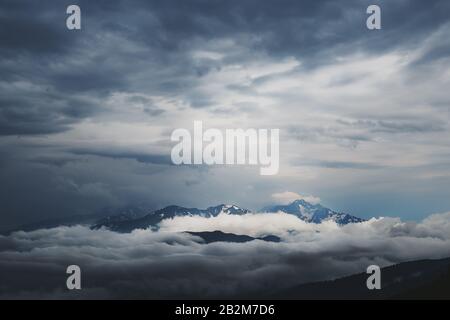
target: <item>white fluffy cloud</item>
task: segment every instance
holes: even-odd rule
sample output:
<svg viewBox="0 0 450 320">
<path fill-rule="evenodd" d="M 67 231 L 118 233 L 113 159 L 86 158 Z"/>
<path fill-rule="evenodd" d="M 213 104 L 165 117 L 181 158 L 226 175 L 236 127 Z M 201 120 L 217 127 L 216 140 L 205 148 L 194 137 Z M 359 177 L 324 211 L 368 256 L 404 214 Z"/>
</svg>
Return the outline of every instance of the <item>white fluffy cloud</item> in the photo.
<svg viewBox="0 0 450 320">
<path fill-rule="evenodd" d="M 397 218 L 380 218 L 341 227 L 330 221 L 319 224 L 308 224 L 291 215 L 279 213 L 251 214 L 243 216 L 221 215 L 215 218 L 183 217 L 163 221 L 160 231 L 136 230 L 126 235 L 105 230 L 91 230 L 85 226 L 63 227 L 26 232 L 16 232 L 8 236 L 0 236 L 0 274 L 6 274 L 0 287 L 0 298 L 30 297 L 47 298 L 69 298 L 73 297 L 96 298 L 191 298 L 248 296 L 267 293 L 302 283 L 340 277 L 361 272 L 370 264 L 384 266 L 404 261 L 428 258 L 441 258 L 450 256 L 450 213 L 433 215 L 419 223 L 404 222 Z M 257 240 L 245 243 L 229 243 L 219 242 L 206 244 L 198 237 L 182 232 L 187 230 L 194 231 L 218 230 L 256 236 L 266 234 L 279 235 L 283 241 L 276 243 Z M 76 293 L 65 290 L 65 268 L 71 264 L 78 264 L 82 269 L 84 289 Z"/>
</svg>

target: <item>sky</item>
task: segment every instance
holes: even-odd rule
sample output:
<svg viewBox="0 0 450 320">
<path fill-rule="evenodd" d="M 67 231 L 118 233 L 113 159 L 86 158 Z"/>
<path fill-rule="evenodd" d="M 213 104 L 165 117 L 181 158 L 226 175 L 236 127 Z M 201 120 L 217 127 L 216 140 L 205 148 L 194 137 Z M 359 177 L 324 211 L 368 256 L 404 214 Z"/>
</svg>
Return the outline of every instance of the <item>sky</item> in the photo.
<svg viewBox="0 0 450 320">
<path fill-rule="evenodd" d="M 297 194 L 314 199 L 331 208 L 361 217 L 390 216 L 419 221 L 430 214 L 450 211 L 450 165 L 450 63 L 450 2 L 399 0 L 393 1 L 214 1 L 39 1 L 3 0 L 0 4 L 0 230 L 44 219 L 92 213 L 104 207 L 143 203 L 155 209 L 172 204 L 201 208 L 222 203 L 231 203 L 254 210 L 278 200 L 280 194 Z M 260 176 L 259 168 L 242 166 L 175 166 L 170 162 L 171 132 L 178 128 L 192 129 L 194 120 L 201 120 L 207 128 L 280 128 L 280 170 L 276 176 Z M 66 29 L 66 7 L 76 3 L 81 7 L 82 29 L 73 31 Z M 377 3 L 382 9 L 382 30 L 366 29 L 366 7 Z"/>
</svg>

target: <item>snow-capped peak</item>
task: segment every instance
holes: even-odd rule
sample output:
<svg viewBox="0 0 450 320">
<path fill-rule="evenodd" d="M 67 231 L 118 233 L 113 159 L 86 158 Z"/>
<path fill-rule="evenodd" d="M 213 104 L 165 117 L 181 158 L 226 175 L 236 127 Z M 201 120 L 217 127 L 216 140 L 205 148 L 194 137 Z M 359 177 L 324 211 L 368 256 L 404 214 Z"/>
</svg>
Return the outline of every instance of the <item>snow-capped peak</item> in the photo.
<svg viewBox="0 0 450 320">
<path fill-rule="evenodd" d="M 301 219 L 307 222 L 318 223 L 325 221 L 332 220 L 339 224 L 345 224 L 364 221 L 363 219 L 349 215 L 350 214 L 336 212 L 319 204 L 312 204 L 302 199 L 300 199 L 292 202 L 292 203 L 285 205 L 276 205 L 263 208 L 261 212 L 283 212 L 295 215 Z"/>
</svg>

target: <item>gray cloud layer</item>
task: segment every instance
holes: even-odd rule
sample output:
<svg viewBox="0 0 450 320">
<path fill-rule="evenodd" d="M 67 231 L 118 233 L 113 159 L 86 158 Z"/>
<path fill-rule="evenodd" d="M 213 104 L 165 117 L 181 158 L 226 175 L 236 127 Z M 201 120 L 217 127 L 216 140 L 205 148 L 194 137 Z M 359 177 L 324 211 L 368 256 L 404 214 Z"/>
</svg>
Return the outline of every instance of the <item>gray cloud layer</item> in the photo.
<svg viewBox="0 0 450 320">
<path fill-rule="evenodd" d="M 431 216 L 419 223 L 407 223 L 395 218 L 374 219 L 367 222 L 340 227 L 331 222 L 319 224 L 308 224 L 290 215 L 280 214 L 267 214 L 254 223 L 254 216 L 233 216 L 221 215 L 216 218 L 183 218 L 166 221 L 163 231 L 136 230 L 129 234 L 120 234 L 104 230 L 93 231 L 86 227 L 80 226 L 38 230 L 31 232 L 17 232 L 5 237 L 0 237 L 0 274 L 4 275 L 0 289 L 0 298 L 181 298 L 248 297 L 265 294 L 301 283 L 334 278 L 365 271 L 369 264 L 384 266 L 403 261 L 427 258 L 442 258 L 450 255 L 450 236 L 449 213 Z M 246 232 L 254 235 L 271 233 L 281 236 L 284 242 L 274 243 L 257 240 L 246 243 L 219 243 L 203 244 L 200 238 L 174 231 L 181 228 L 185 230 L 221 230 L 238 233 Z M 69 291 L 65 289 L 66 267 L 71 264 L 78 264 L 82 270 L 82 291 Z"/>
</svg>

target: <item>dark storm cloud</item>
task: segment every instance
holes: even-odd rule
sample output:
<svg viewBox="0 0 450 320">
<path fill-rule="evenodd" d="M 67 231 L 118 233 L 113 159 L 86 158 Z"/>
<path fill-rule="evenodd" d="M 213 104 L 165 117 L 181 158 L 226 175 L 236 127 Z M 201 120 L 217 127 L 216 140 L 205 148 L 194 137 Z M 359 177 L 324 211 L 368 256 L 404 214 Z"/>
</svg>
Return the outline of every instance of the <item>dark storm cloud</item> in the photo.
<svg viewBox="0 0 450 320">
<path fill-rule="evenodd" d="M 408 113 L 395 115 L 377 114 L 376 113 L 368 117 L 361 114 L 361 119 L 339 119 L 325 127 L 323 126 L 308 126 L 308 124 L 300 126 L 287 126 L 286 131 L 287 137 L 303 141 L 315 142 L 322 141 L 336 141 L 343 144 L 354 146 L 363 142 L 373 142 L 378 136 L 385 135 L 397 135 L 402 134 L 407 135 L 420 134 L 443 133 L 448 129 L 448 125 L 445 119 L 437 118 L 434 114 L 413 118 Z"/>
<path fill-rule="evenodd" d="M 72 158 L 65 156 L 66 157 L 50 156 L 41 156 L 33 159 L 32 161 L 46 165 L 60 167 L 62 167 L 70 163 L 77 161 L 81 161 L 80 159 L 76 158 Z"/>
<path fill-rule="evenodd" d="M 379 51 L 401 45 L 438 27 L 448 21 L 447 12 L 450 6 L 446 1 L 438 0 L 426 2 L 420 1 L 347 1 L 338 3 L 334 1 L 317 1 L 309 0 L 301 1 L 289 0 L 260 2 L 256 0 L 244 1 L 206 1 L 201 0 L 185 2 L 181 1 L 147 2 L 143 4 L 156 16 L 167 39 L 179 40 L 194 37 L 210 38 L 233 35 L 237 33 L 248 34 L 256 38 L 253 44 L 255 49 L 264 50 L 276 56 L 292 55 L 308 59 L 316 57 L 332 58 L 335 50 L 355 50 L 355 44 L 357 49 Z M 379 4 L 383 10 L 383 25 L 390 32 L 368 34 L 364 28 L 367 15 L 364 10 L 371 4 Z M 436 13 L 432 15 L 426 14 L 431 11 Z M 350 42 L 353 46 L 347 47 Z M 171 41 L 176 44 L 181 42 Z"/>
<path fill-rule="evenodd" d="M 248 0 L 244 1 L 191 0 L 164 1 L 38 1 L 6 0 L 0 2 L 0 93 L 1 177 L 2 227 L 51 216 L 88 213 L 99 206 L 145 199 L 153 205 L 170 204 L 174 202 L 221 201 L 235 197 L 245 201 L 260 202 L 261 194 L 255 191 L 252 197 L 238 190 L 233 196 L 227 193 L 237 184 L 245 185 L 250 189 L 257 186 L 270 194 L 269 187 L 257 179 L 232 174 L 199 176 L 201 170 L 210 170 L 204 166 L 194 170 L 169 166 L 169 158 L 151 150 L 125 152 L 104 144 L 120 135 L 107 126 L 109 118 L 128 126 L 119 133 L 127 134 L 137 118 L 151 127 L 159 127 L 164 136 L 171 133 L 166 129 L 181 120 L 176 111 L 193 108 L 195 113 L 209 112 L 234 124 L 234 119 L 260 119 L 272 127 L 271 116 L 261 112 L 259 101 L 246 97 L 290 98 L 285 92 L 264 95 L 258 92 L 258 87 L 297 72 L 307 72 L 335 63 L 338 58 L 356 53 L 368 57 L 389 52 L 421 48 L 421 52 L 405 68 L 410 69 L 413 80 L 425 84 L 421 71 L 446 57 L 448 45 L 445 34 L 430 42 L 425 41 L 448 22 L 449 1 L 299 1 L 295 0 L 267 1 Z M 360 108 L 360 113 L 347 123 L 330 124 L 315 123 L 300 129 L 286 130 L 290 136 L 302 140 L 354 145 L 373 141 L 376 134 L 438 133 L 445 129 L 445 123 L 426 118 L 420 121 L 405 118 L 387 119 L 390 115 L 366 116 L 367 108 Z M 246 66 L 257 60 L 259 70 L 290 57 L 302 65 L 284 73 L 275 71 L 231 84 L 221 83 L 220 74 L 216 84 L 237 95 L 242 94 L 247 102 L 232 101 L 233 108 L 223 104 L 221 92 L 203 90 L 201 79 L 235 64 Z M 365 27 L 366 7 L 373 3 L 381 4 L 383 30 L 369 33 Z M 82 13 L 82 31 L 68 31 L 65 25 L 66 7 L 70 4 L 80 4 Z M 330 88 L 358 84 L 357 79 L 367 77 L 363 72 L 356 75 L 343 75 L 331 79 Z M 367 166 L 359 163 L 318 160 L 321 165 L 337 167 Z M 11 159 L 7 157 L 16 152 L 17 135 L 30 140 L 28 147 Z M 433 100 L 443 108 L 449 105 L 447 97 L 433 95 Z M 219 53 L 219 58 L 204 56 L 196 57 L 194 53 L 201 50 Z M 167 141 L 160 137 L 148 137 L 160 140 L 160 147 L 167 147 Z M 132 98 L 118 102 L 114 99 L 122 94 Z M 434 73 L 423 73 L 425 78 L 436 79 Z M 162 167 L 168 171 L 151 178 Z M 138 111 L 133 115 L 130 105 L 137 106 Z M 294 114 L 289 120 L 289 125 L 297 121 Z M 277 185 L 286 188 L 285 179 Z M 79 151 L 72 152 L 75 145 Z"/>
<path fill-rule="evenodd" d="M 34 55 L 41 57 L 46 54 L 54 56 L 70 51 L 70 43 L 73 43 L 73 39 L 68 38 L 63 29 L 58 27 L 64 20 L 55 8 L 55 2 L 45 1 L 40 2 L 30 1 L 22 1 L 6 0 L 1 2 L 0 39 L 1 43 L 0 50 L 1 56 L 10 58 L 25 54 Z M 47 10 L 43 11 L 44 7 Z"/>
<path fill-rule="evenodd" d="M 75 97 L 65 97 L 58 94 L 49 92 L 42 88 L 42 91 L 36 91 L 18 87 L 19 88 L 9 88 L 8 96 L 0 97 L 0 135 L 16 135 L 39 134 L 46 134 L 55 133 L 67 130 L 70 124 L 98 111 L 93 103 L 87 99 Z"/>
<path fill-rule="evenodd" d="M 48 134 L 67 130 L 70 124 L 97 113 L 98 106 L 92 100 L 107 91 L 123 87 L 122 76 L 110 64 L 106 65 L 101 57 L 86 57 L 87 51 L 94 49 L 93 44 L 95 32 L 89 35 L 80 33 L 69 33 L 65 26 L 65 9 L 69 3 L 49 1 L 36 2 L 32 1 L 2 1 L 0 6 L 2 14 L 0 18 L 0 71 L 2 78 L 0 85 L 0 135 Z M 86 91 L 90 95 L 83 95 Z"/>
<path fill-rule="evenodd" d="M 65 9 L 69 2 L 39 1 L 3 1 L 0 34 L 1 75 L 3 80 L 28 82 L 40 86 L 39 98 L 19 99 L 30 94 L 24 89 L 2 88 L 0 110 L 2 135 L 48 133 L 67 130 L 67 125 L 88 116 L 101 106 L 84 107 L 75 96 L 82 94 L 97 98 L 116 90 L 125 91 L 148 90 L 152 92 L 178 93 L 195 87 L 195 77 L 200 77 L 213 68 L 220 68 L 220 64 L 205 61 L 200 65 L 192 61 L 186 50 L 211 40 L 229 37 L 251 49 L 245 54 L 230 54 L 231 59 L 242 61 L 251 59 L 252 52 L 264 52 L 274 57 L 296 56 L 306 65 L 332 62 L 336 56 L 353 51 L 375 52 L 415 44 L 425 35 L 449 20 L 447 14 L 450 4 L 446 1 L 406 1 L 390 2 L 376 1 L 383 7 L 383 25 L 386 31 L 368 34 L 365 29 L 365 9 L 371 1 L 347 1 L 339 3 L 332 1 L 192 1 L 113 1 L 77 1 L 82 8 L 83 30 L 70 33 L 65 27 Z M 194 92 L 186 97 L 192 107 L 206 107 L 211 104 L 211 98 Z M 166 69 L 163 76 L 146 84 L 133 78 L 137 71 L 145 68 L 156 76 Z M 443 47 L 429 50 L 422 60 L 438 59 L 447 52 Z M 77 105 L 69 115 L 66 107 L 60 106 L 58 101 Z M 55 96 L 44 102 L 48 90 Z M 161 112 L 151 112 L 157 117 Z M 141 48 L 135 51 L 133 45 Z"/>
<path fill-rule="evenodd" d="M 105 157 L 115 159 L 133 159 L 141 163 L 161 164 L 166 165 L 173 165 L 172 160 L 171 162 L 170 156 L 166 155 L 152 154 L 148 154 L 133 152 L 108 151 L 93 150 L 85 149 L 74 149 L 69 151 L 76 155 L 88 155 L 101 157 Z"/>
</svg>

